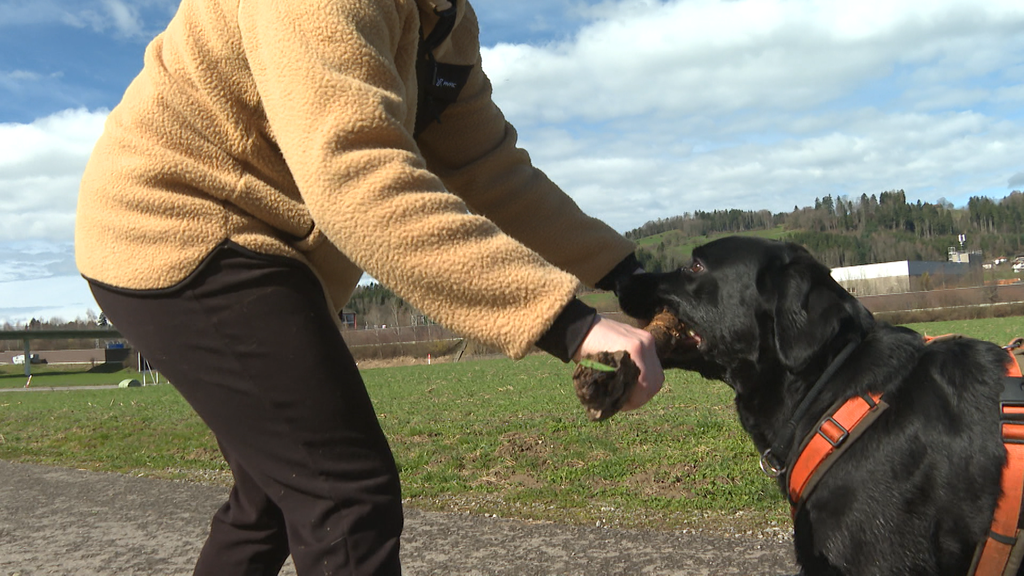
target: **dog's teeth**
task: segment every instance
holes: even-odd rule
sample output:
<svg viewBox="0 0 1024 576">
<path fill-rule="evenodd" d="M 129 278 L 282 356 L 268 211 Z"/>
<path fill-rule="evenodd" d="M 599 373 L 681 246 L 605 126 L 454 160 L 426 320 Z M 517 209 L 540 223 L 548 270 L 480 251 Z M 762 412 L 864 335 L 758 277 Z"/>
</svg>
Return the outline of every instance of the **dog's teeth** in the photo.
<svg viewBox="0 0 1024 576">
<path fill-rule="evenodd" d="M 695 337 L 696 335 L 696 333 L 691 329 L 689 330 L 687 330 L 687 335 L 691 337 Z"/>
</svg>

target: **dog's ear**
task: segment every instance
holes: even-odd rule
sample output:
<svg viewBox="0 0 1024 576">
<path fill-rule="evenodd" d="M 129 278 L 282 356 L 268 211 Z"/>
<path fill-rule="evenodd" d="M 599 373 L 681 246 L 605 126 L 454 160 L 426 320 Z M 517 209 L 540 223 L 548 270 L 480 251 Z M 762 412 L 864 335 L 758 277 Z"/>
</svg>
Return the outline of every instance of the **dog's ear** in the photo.
<svg viewBox="0 0 1024 576">
<path fill-rule="evenodd" d="M 775 311 L 775 346 L 780 360 L 789 371 L 798 372 L 806 367 L 817 354 L 825 350 L 830 342 L 842 331 L 853 331 L 860 336 L 873 321 L 869 312 L 851 295 L 834 281 L 828 268 L 814 259 L 810 254 L 801 248 L 793 252 L 790 260 L 781 266 L 777 277 Z"/>
</svg>

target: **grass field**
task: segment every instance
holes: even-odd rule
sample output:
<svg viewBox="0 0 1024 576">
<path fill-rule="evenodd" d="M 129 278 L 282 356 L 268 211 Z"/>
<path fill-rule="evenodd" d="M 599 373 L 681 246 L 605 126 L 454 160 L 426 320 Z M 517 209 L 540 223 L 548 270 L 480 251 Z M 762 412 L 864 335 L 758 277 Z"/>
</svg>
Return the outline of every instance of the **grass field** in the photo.
<svg viewBox="0 0 1024 576">
<path fill-rule="evenodd" d="M 931 322 L 906 324 L 906 326 L 928 336 L 935 336 L 952 333 L 960 334 L 1004 345 L 1014 338 L 1024 337 L 1024 317 L 1005 317 L 999 318 Z"/>
<path fill-rule="evenodd" d="M 666 389 L 643 409 L 600 423 L 587 422 L 570 386 L 571 368 L 545 356 L 532 356 L 518 362 L 499 360 L 370 369 L 363 375 L 400 466 L 405 497 L 411 506 L 564 522 L 662 528 L 717 525 L 738 529 L 788 523 L 788 508 L 772 482 L 759 472 L 754 448 L 736 420 L 727 386 L 679 371 L 669 372 Z M 211 435 L 171 386 L 126 389 L 0 394 L 0 455 L 1 459 L 225 484 L 230 478 Z M 916 330 L 934 335 L 955 332 L 1003 343 L 1024 332 L 1022 317 L 911 325 Z"/>
<path fill-rule="evenodd" d="M 126 369 L 113 371 L 107 370 L 102 364 L 92 368 L 88 365 L 48 365 L 44 364 L 31 366 L 32 379 L 30 387 L 53 387 L 103 385 L 115 385 L 127 378 L 142 379 L 140 374 L 134 370 Z M 1 365 L 0 370 L 0 389 L 7 388 L 21 388 L 25 386 L 27 379 L 24 374 L 24 365 Z"/>
<path fill-rule="evenodd" d="M 580 300 L 593 307 L 599 312 L 615 312 L 619 311 L 618 300 L 613 292 L 602 292 L 583 293 L 580 297 Z"/>
</svg>

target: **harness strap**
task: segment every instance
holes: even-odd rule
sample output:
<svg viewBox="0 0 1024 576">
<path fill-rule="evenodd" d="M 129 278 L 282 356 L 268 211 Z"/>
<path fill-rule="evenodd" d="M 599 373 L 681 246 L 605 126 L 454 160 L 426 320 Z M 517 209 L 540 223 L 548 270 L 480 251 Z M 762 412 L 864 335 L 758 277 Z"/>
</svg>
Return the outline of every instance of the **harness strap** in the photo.
<svg viewBox="0 0 1024 576">
<path fill-rule="evenodd" d="M 980 544 L 976 554 L 975 565 L 970 573 L 973 576 L 1001 576 L 1005 574 L 1016 574 L 1021 562 L 1021 555 L 1024 551 L 1024 542 L 1019 537 L 1019 529 L 1022 499 L 1024 499 L 1024 395 L 1021 369 L 1013 350 L 1020 347 L 1020 338 L 1005 347 L 1012 358 L 1007 367 L 1004 389 L 1000 402 L 1001 434 L 1008 458 L 1003 468 L 1001 484 L 1002 494 L 997 503 L 988 538 Z"/>
<path fill-rule="evenodd" d="M 848 343 L 831 362 L 815 382 L 796 408 L 788 421 L 769 449 L 765 450 L 761 458 L 761 469 L 771 477 L 777 477 L 788 472 L 786 464 L 790 461 L 790 450 L 795 437 L 797 427 L 821 392 L 825 389 L 831 378 L 862 341 L 858 337 Z"/>
<path fill-rule="evenodd" d="M 420 54 L 433 59 L 432 51 L 438 47 L 449 36 L 453 29 L 456 21 L 457 11 L 454 3 L 448 2 L 448 6 L 444 8 L 435 5 L 434 12 L 439 18 L 437 23 L 420 45 Z"/>
<path fill-rule="evenodd" d="M 787 477 L 788 493 L 794 515 L 799 505 L 808 495 L 823 474 L 838 458 L 868 427 L 888 406 L 882 399 L 882 394 L 877 392 L 852 397 L 829 410 L 826 415 L 811 431 L 805 438 Z"/>
</svg>

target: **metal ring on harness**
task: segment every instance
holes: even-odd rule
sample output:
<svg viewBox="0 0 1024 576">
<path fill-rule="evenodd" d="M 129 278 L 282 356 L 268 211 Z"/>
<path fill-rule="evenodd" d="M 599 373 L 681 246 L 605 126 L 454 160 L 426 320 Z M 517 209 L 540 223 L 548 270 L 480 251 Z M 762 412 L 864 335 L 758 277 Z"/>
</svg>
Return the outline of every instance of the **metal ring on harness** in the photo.
<svg viewBox="0 0 1024 576">
<path fill-rule="evenodd" d="M 762 454 L 760 460 L 760 467 L 763 473 L 772 478 L 777 478 L 787 470 L 783 464 L 781 467 L 777 466 L 770 461 L 771 456 L 771 448 L 767 448 Z"/>
</svg>

